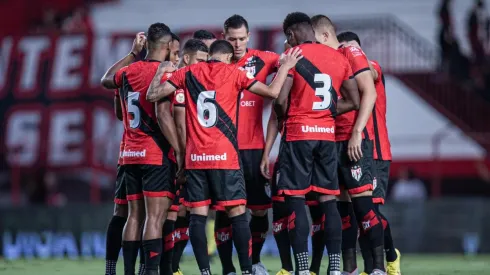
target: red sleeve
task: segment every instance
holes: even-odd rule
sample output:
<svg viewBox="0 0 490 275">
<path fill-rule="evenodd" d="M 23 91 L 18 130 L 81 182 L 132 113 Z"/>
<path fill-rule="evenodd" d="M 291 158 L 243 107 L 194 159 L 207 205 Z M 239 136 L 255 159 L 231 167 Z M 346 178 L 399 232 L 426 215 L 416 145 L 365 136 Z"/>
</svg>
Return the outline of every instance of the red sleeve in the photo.
<svg viewBox="0 0 490 275">
<path fill-rule="evenodd" d="M 343 79 L 344 81 L 350 79 L 354 77 L 351 66 L 346 58 L 344 58 L 344 62 L 345 72 L 344 79 Z"/>
<path fill-rule="evenodd" d="M 185 94 L 183 89 L 178 89 L 180 90 L 176 90 L 174 96 L 173 94 L 173 98 L 172 102 L 173 106 L 180 107 L 184 107 L 185 105 Z"/>
<path fill-rule="evenodd" d="M 184 67 L 172 73 L 169 77 L 167 81 L 169 83 L 175 87 L 177 89 L 184 89 L 185 87 L 185 76 L 188 67 Z"/>
<path fill-rule="evenodd" d="M 382 72 L 381 69 L 380 65 L 376 62 L 375 61 L 371 61 L 371 63 L 376 71 L 378 75 L 378 77 L 375 81 L 375 83 L 379 82 L 381 79 Z"/>
<path fill-rule="evenodd" d="M 277 71 L 278 67 L 277 66 L 279 59 L 280 56 L 276 53 L 268 51 L 263 51 L 262 54 L 262 59 L 264 60 L 268 67 L 268 75 Z"/>
<path fill-rule="evenodd" d="M 127 72 L 128 68 L 128 66 L 125 66 L 117 71 L 114 76 L 114 82 L 117 87 L 121 87 L 122 83 L 122 79 L 123 73 Z"/>
<path fill-rule="evenodd" d="M 236 71 L 237 73 L 237 86 L 238 90 L 247 90 L 257 82 L 257 81 L 252 74 L 248 72 L 244 69 L 238 66 Z"/>
<path fill-rule="evenodd" d="M 365 71 L 370 70 L 367 57 L 365 55 L 362 51 L 361 49 L 354 47 L 350 46 L 345 49 L 345 54 L 350 63 L 353 74 L 355 76 Z"/>
<path fill-rule="evenodd" d="M 119 90 L 116 89 L 114 92 L 114 96 L 117 97 L 119 97 Z"/>
</svg>

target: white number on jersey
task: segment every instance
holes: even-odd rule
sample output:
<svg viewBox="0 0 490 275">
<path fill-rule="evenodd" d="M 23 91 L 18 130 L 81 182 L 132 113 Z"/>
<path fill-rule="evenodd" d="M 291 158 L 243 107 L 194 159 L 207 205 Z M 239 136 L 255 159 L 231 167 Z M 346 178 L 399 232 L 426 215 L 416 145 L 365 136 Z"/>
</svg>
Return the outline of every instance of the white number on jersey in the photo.
<svg viewBox="0 0 490 275">
<path fill-rule="evenodd" d="M 323 101 L 319 102 L 314 102 L 313 105 L 312 109 L 315 110 L 325 110 L 329 108 L 331 106 L 332 98 L 330 91 L 332 87 L 332 80 L 330 76 L 326 74 L 315 74 L 314 77 L 314 81 L 323 83 L 323 87 L 315 89 L 315 96 L 319 97 L 323 99 Z"/>
<path fill-rule="evenodd" d="M 135 104 L 139 102 L 140 93 L 138 92 L 128 92 L 127 103 L 127 108 L 128 114 L 131 114 L 132 118 L 133 119 L 129 119 L 129 123 L 130 127 L 134 129 L 139 127 L 140 125 L 140 111 L 137 105 Z"/>
<path fill-rule="evenodd" d="M 217 122 L 217 108 L 214 103 L 209 100 L 211 99 L 215 99 L 216 95 L 216 91 L 204 91 L 199 94 L 197 102 L 197 114 L 199 123 L 204 127 L 209 128 L 215 126 Z"/>
</svg>

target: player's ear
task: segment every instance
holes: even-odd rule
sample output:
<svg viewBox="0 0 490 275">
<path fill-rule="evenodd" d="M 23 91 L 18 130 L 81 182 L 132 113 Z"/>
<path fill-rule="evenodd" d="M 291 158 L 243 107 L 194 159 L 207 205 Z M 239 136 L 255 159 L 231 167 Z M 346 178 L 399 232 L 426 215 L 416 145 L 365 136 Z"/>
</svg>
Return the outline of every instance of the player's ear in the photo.
<svg viewBox="0 0 490 275">
<path fill-rule="evenodd" d="M 185 54 L 182 56 L 184 64 L 189 65 L 190 63 L 190 56 L 189 54 Z"/>
<path fill-rule="evenodd" d="M 247 35 L 247 43 L 249 41 L 251 34 L 251 32 L 248 32 Z"/>
<path fill-rule="evenodd" d="M 226 40 L 225 37 L 225 33 L 223 32 L 220 34 L 222 35 L 222 39 L 225 40 Z"/>
</svg>

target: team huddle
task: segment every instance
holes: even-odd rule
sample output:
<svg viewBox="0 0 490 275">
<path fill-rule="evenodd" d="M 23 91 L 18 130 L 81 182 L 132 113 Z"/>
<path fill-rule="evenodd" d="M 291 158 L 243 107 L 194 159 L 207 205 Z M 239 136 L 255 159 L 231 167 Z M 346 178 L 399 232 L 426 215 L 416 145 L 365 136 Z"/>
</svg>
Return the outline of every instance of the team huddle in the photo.
<svg viewBox="0 0 490 275">
<path fill-rule="evenodd" d="M 215 211 L 215 238 L 223 274 L 237 274 L 232 258 L 234 245 L 242 274 L 269 275 L 259 256 L 269 229 L 268 211 L 272 208 L 272 231 L 279 250 L 282 269 L 276 274 L 319 274 L 324 248 L 328 254 L 328 275 L 353 274 L 400 274 L 400 254 L 394 247 L 389 224 L 380 211 L 387 189 L 391 155 L 386 124 L 386 97 L 382 70 L 377 62 L 368 60 L 361 48 L 361 42 L 355 33 L 345 32 L 337 35 L 333 22 L 324 15 L 309 16 L 295 11 L 284 18 L 285 51 L 282 55 L 248 48 L 249 26 L 243 16 L 233 15 L 223 25 L 223 40 L 218 40 L 211 32 L 200 30 L 181 47 L 179 38 L 163 23 L 152 24 L 146 33 L 137 33 L 131 52 L 108 69 L 101 82 L 105 88 L 115 92 L 114 102 L 116 116 L 125 124 L 118 163 L 114 213 L 107 232 L 106 275 L 114 275 L 119 252 L 122 245 L 125 275 L 134 275 L 138 253 L 140 257 L 139 274 L 182 275 L 179 265 L 184 249 L 190 239 L 200 274 L 211 275 L 206 234 L 206 222 L 210 209 Z M 262 120 L 265 98 L 273 99 L 273 107 L 264 139 Z M 269 156 L 279 132 L 281 136 L 280 150 L 273 171 L 269 171 Z M 356 249 L 358 240 L 364 262 L 363 273 L 357 268 Z M 307 243 L 311 231 L 312 246 L 311 261 Z M 270 85 L 265 84 L 269 75 L 275 75 Z M 311 228 L 305 204 L 311 217 Z"/>
</svg>

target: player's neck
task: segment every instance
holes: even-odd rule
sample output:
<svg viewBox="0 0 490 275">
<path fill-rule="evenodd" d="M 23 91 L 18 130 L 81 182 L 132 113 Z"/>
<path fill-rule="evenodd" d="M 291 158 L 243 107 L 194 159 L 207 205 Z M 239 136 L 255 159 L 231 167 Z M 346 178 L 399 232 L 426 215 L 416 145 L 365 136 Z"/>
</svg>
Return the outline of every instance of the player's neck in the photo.
<svg viewBox="0 0 490 275">
<path fill-rule="evenodd" d="M 332 48 L 337 49 L 340 47 L 340 43 L 339 42 L 336 38 L 332 38 L 331 40 L 327 42 L 327 45 Z"/>
<path fill-rule="evenodd" d="M 145 58 L 147 60 L 154 60 L 162 62 L 165 61 L 165 57 L 160 54 L 159 54 L 152 52 L 148 52 L 148 53 Z"/>
<path fill-rule="evenodd" d="M 298 38 L 299 45 L 304 43 L 307 42 L 315 42 L 316 40 L 314 33 L 308 35 L 304 35 L 304 37 L 303 37 L 299 39 Z"/>
</svg>

